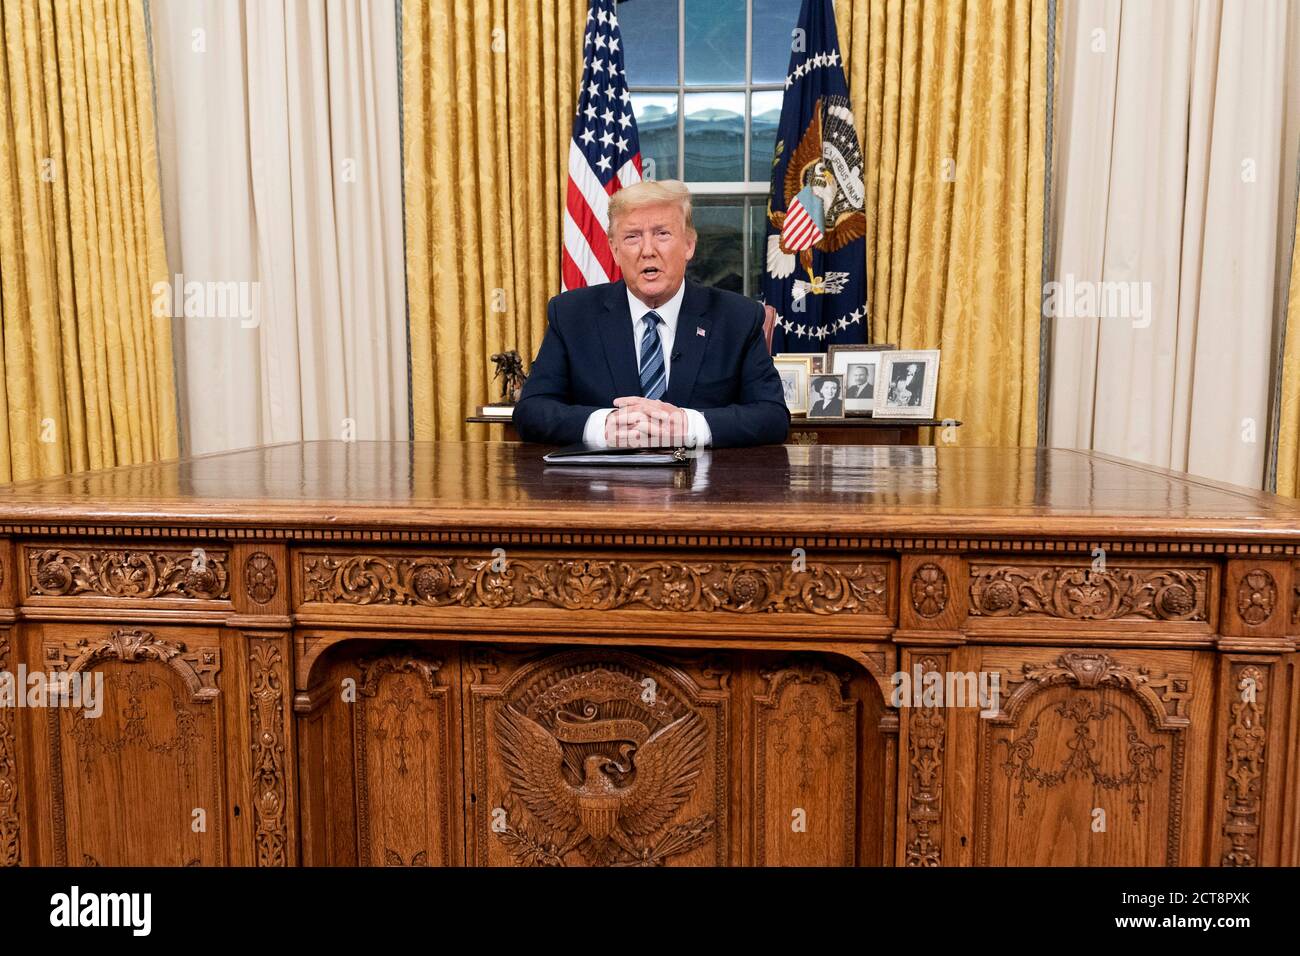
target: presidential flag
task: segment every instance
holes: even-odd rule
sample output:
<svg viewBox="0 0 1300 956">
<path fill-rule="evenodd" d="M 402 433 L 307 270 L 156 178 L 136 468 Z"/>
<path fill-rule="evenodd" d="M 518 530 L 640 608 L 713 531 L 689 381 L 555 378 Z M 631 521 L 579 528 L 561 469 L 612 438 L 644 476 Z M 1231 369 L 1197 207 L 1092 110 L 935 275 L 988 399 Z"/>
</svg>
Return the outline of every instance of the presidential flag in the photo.
<svg viewBox="0 0 1300 956">
<path fill-rule="evenodd" d="M 613 258 L 607 237 L 609 197 L 619 189 L 642 180 L 638 135 L 625 73 L 621 36 L 613 0 L 591 0 L 584 37 L 584 71 L 569 150 L 562 261 L 562 290 L 569 290 L 616 280 L 622 276 Z"/>
<path fill-rule="evenodd" d="M 763 299 L 776 313 L 771 352 L 824 352 L 830 344 L 855 344 L 867 342 L 864 162 L 852 114 L 839 49 L 832 0 L 803 0 L 792 48 L 775 151 L 768 204 Z"/>
<path fill-rule="evenodd" d="M 791 201 L 782 224 L 779 244 L 791 251 L 800 251 L 811 248 L 825 237 L 822 228 L 824 220 L 824 208 L 820 198 L 812 191 L 811 187 L 805 187 Z"/>
</svg>

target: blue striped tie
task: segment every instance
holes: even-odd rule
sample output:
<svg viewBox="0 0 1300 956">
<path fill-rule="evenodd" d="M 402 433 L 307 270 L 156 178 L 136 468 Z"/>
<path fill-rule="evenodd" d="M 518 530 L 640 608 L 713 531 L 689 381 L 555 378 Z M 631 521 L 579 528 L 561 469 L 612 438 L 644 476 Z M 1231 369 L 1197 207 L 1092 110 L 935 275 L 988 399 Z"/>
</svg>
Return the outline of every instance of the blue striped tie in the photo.
<svg viewBox="0 0 1300 956">
<path fill-rule="evenodd" d="M 666 391 L 667 377 L 658 324 L 664 320 L 654 311 L 649 311 L 643 316 L 646 326 L 641 343 L 639 363 L 641 392 L 644 397 L 657 400 L 662 398 Z"/>
</svg>

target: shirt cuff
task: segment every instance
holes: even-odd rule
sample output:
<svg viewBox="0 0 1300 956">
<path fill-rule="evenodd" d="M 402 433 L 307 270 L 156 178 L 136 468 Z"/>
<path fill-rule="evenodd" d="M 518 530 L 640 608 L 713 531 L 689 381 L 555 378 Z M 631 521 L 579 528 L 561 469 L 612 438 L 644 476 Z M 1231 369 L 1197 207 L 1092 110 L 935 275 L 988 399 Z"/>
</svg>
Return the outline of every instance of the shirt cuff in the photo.
<svg viewBox="0 0 1300 956">
<path fill-rule="evenodd" d="M 602 408 L 591 413 L 584 428 L 583 443 L 596 448 L 606 448 L 605 431 L 605 424 L 607 416 L 615 410 L 612 408 Z"/>
<path fill-rule="evenodd" d="M 687 416 L 688 424 L 688 446 L 694 448 L 701 448 L 711 445 L 712 437 L 710 428 L 704 416 L 697 410 L 688 408 L 684 410 Z"/>
</svg>

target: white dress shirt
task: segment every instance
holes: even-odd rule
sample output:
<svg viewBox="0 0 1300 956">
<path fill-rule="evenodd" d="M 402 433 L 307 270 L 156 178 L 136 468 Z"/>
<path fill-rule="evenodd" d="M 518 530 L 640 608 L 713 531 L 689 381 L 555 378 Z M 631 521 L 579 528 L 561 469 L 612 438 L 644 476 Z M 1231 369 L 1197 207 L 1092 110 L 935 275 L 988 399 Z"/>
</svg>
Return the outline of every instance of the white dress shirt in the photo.
<svg viewBox="0 0 1300 956">
<path fill-rule="evenodd" d="M 671 363 L 677 325 L 685 290 L 684 280 L 674 295 L 660 307 L 653 310 L 627 289 L 627 294 L 634 336 L 634 352 L 639 366 L 641 344 L 648 325 L 644 317 L 650 311 L 656 312 L 662 321 L 659 331 L 665 370 L 665 385 L 671 381 Z M 686 444 L 690 447 L 703 447 L 711 444 L 711 431 L 705 418 L 698 410 L 684 409 L 687 419 L 688 430 Z M 584 429 L 583 442 L 589 446 L 607 447 L 605 436 L 605 421 L 614 408 L 602 408 L 590 414 Z"/>
</svg>

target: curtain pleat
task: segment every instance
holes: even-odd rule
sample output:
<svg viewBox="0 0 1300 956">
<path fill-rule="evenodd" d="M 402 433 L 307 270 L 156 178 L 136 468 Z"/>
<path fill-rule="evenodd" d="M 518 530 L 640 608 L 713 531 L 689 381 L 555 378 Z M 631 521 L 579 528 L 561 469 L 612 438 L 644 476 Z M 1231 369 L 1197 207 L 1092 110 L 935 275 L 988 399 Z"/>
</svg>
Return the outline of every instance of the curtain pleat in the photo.
<svg viewBox="0 0 1300 956">
<path fill-rule="evenodd" d="M 178 452 L 170 318 L 153 314 L 153 286 L 168 277 L 161 223 L 151 78 L 142 4 L 136 0 L 0 0 L 3 52 L 0 62 L 0 314 L 3 322 L 3 391 L 0 395 L 0 480 L 14 480 L 174 457 Z"/>
<path fill-rule="evenodd" d="M 992 4 L 945 0 L 836 0 L 836 15 L 851 97 L 867 151 L 867 260 L 872 340 L 910 348 L 942 348 L 936 416 L 963 420 L 963 427 L 934 437 L 972 445 L 1034 445 L 1037 440 L 1042 252 L 1048 60 L 1048 0 L 1013 0 Z"/>
<path fill-rule="evenodd" d="M 1277 476 L 1277 493 L 1300 498 L 1300 241 L 1293 240 L 1292 259 L 1290 273 L 1283 370 Z M 1300 223 L 1300 199 L 1298 201 L 1296 222 Z M 1300 225 L 1295 232 L 1300 237 Z"/>
<path fill-rule="evenodd" d="M 561 224 L 569 129 L 581 73 L 581 39 L 587 11 L 585 0 L 488 0 L 474 3 L 432 0 L 402 5 L 405 209 L 414 437 L 421 440 L 465 438 L 464 418 L 474 405 L 497 398 L 490 355 L 515 348 L 528 362 L 536 352 L 544 330 L 546 301 L 560 289 Z"/>
<path fill-rule="evenodd" d="M 166 212 L 165 224 L 170 263 L 186 288 L 228 288 L 239 298 L 238 309 L 187 309 L 176 333 L 187 453 L 205 453 L 272 442 L 322 439 L 403 440 L 409 437 L 407 386 L 396 9 L 390 0 L 166 0 L 151 4 Z"/>
<path fill-rule="evenodd" d="M 1063 71 L 1059 101 L 1059 161 L 1054 179 L 1051 401 L 1048 440 L 1052 446 L 1086 449 L 1249 487 L 1264 486 L 1272 437 L 1268 432 L 1285 301 L 1300 124 L 1300 76 L 1294 67 L 1300 46 L 1300 8 L 1280 0 L 1154 4 L 1132 0 L 1077 0 L 1063 7 Z"/>
</svg>

